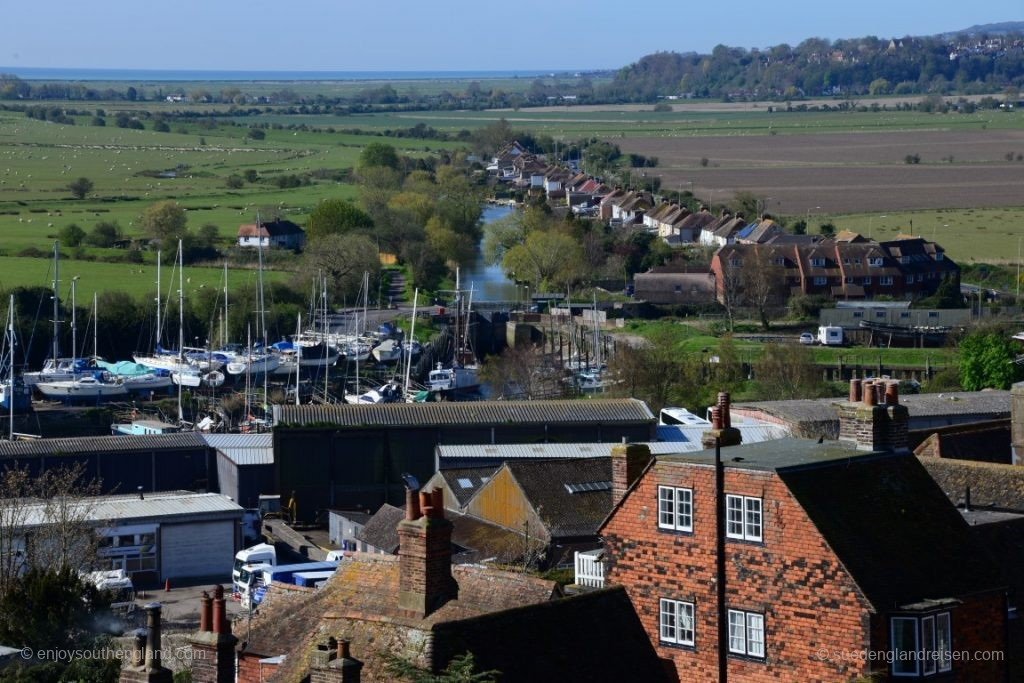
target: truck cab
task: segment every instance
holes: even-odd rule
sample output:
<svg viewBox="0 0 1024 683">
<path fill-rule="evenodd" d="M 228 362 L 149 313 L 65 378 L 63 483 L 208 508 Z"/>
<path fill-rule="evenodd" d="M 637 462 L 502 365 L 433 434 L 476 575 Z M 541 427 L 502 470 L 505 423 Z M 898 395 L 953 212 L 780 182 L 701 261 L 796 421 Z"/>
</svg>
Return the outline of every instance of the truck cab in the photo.
<svg viewBox="0 0 1024 683">
<path fill-rule="evenodd" d="M 258 567 L 263 568 L 276 566 L 277 562 L 276 550 L 274 546 L 266 543 L 261 543 L 236 552 L 232 575 L 232 598 L 240 599 L 244 584 L 248 582 L 247 575 Z M 246 577 L 242 578 L 244 573 Z"/>
</svg>

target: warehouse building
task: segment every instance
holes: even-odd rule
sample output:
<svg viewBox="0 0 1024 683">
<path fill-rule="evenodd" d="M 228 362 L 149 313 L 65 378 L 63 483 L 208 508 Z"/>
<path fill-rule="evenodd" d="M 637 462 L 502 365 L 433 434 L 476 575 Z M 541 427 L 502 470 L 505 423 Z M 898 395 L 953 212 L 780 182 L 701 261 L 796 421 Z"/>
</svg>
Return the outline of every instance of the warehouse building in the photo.
<svg viewBox="0 0 1024 683">
<path fill-rule="evenodd" d="M 274 406 L 275 429 L 273 433 L 277 486 L 282 495 L 295 493 L 299 519 L 306 521 L 326 516 L 329 508 L 378 509 L 384 502 L 400 506 L 404 500 L 403 473 L 411 473 L 424 483 L 434 473 L 435 447 L 440 444 L 491 444 L 565 442 L 592 442 L 651 441 L 655 435 L 656 418 L 642 401 L 631 399 L 449 402 L 410 404 Z"/>
<path fill-rule="evenodd" d="M 215 578 L 226 580 L 231 575 L 234 554 L 240 547 L 242 507 L 220 494 L 173 491 L 168 492 L 88 498 L 74 503 L 68 517 L 94 529 L 99 537 L 99 560 L 106 568 L 126 570 L 136 584 L 159 583 L 166 579 Z M 44 502 L 27 504 L 23 513 L 25 537 L 21 544 L 31 561 L 33 532 L 53 522 L 53 510 Z"/>
<path fill-rule="evenodd" d="M 278 494 L 274 478 L 274 456 L 272 434 L 207 434 L 202 437 L 207 445 L 215 451 L 217 478 L 220 493 L 239 503 L 243 508 L 257 508 L 260 494 Z"/>
<path fill-rule="evenodd" d="M 133 493 L 140 489 L 147 492 L 178 490 L 217 490 L 217 473 L 211 451 L 201 436 L 193 432 L 180 433 L 43 439 L 15 441 L 0 441 L 0 467 L 24 467 L 34 477 L 49 469 L 83 465 L 83 481 L 98 481 L 102 493 Z"/>
</svg>

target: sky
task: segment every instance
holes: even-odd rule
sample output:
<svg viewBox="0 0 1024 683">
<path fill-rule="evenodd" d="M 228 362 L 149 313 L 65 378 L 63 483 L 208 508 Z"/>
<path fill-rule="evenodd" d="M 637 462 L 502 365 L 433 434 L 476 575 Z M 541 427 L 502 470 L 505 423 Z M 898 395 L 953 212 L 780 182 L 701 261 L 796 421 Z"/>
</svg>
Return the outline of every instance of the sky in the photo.
<svg viewBox="0 0 1024 683">
<path fill-rule="evenodd" d="M 716 44 L 747 48 L 799 43 L 810 36 L 833 40 L 873 35 L 882 38 L 933 34 L 964 29 L 976 24 L 1024 20 L 1022 0 L 987 0 L 981 4 L 927 0 L 859 0 L 855 2 L 732 0 L 642 0 L 632 3 L 591 0 L 585 2 L 464 0 L 379 0 L 361 3 L 350 0 L 177 0 L 168 3 L 145 0 L 56 1 L 46 2 L 9 2 L 0 25 L 0 66 L 138 69 L 382 71 L 590 69 L 618 68 L 657 50 L 709 52 Z"/>
</svg>

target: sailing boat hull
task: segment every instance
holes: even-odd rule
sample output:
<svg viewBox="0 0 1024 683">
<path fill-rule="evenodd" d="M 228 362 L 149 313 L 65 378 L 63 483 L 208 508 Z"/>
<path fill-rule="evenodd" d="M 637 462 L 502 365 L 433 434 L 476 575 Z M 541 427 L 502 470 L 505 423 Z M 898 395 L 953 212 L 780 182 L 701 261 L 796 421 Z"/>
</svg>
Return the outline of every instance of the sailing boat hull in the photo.
<svg viewBox="0 0 1024 683">
<path fill-rule="evenodd" d="M 38 383 L 35 388 L 47 398 L 69 402 L 94 402 L 109 399 L 125 398 L 129 392 L 122 383 L 109 383 L 86 379 L 77 381 Z"/>
<path fill-rule="evenodd" d="M 10 390 L 10 381 L 0 384 L 0 407 L 3 411 L 8 412 L 12 410 L 11 404 L 13 399 L 13 410 L 16 412 L 28 410 L 31 405 L 31 387 L 25 385 L 20 382 L 15 382 L 13 391 Z"/>
</svg>

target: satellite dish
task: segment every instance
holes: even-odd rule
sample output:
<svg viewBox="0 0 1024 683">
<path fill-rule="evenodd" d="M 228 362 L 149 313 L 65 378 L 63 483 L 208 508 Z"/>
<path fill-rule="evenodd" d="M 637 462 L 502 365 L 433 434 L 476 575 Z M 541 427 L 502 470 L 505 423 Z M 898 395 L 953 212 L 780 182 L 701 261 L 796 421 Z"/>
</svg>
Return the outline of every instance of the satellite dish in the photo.
<svg viewBox="0 0 1024 683">
<path fill-rule="evenodd" d="M 418 491 L 420 488 L 420 484 L 415 476 L 409 473 L 403 473 L 401 476 L 407 488 L 412 491 Z"/>
</svg>

